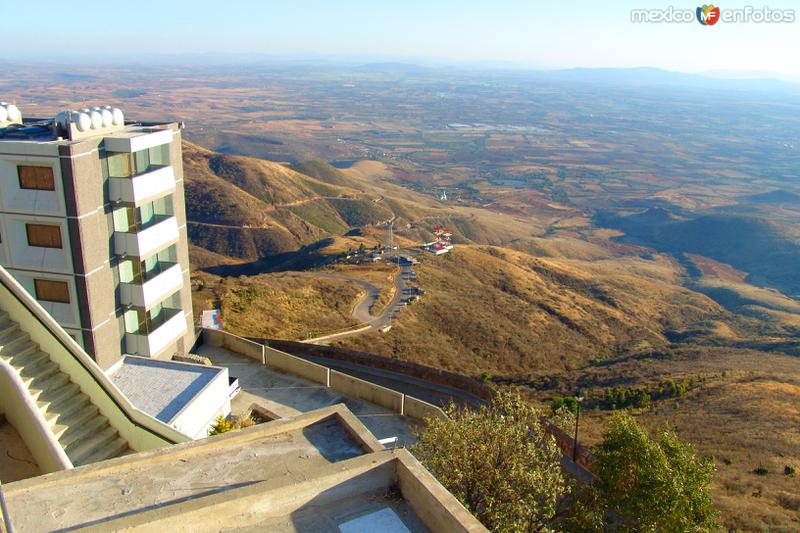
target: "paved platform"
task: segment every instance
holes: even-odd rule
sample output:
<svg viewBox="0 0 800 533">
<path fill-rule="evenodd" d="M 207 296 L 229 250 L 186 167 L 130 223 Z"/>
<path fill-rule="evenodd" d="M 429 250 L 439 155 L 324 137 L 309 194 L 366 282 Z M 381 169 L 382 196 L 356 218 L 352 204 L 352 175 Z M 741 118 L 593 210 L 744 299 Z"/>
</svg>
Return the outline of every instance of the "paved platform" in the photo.
<svg viewBox="0 0 800 533">
<path fill-rule="evenodd" d="M 171 504 L 272 479 L 300 482 L 311 473 L 327 465 L 363 455 L 368 452 L 331 412 L 301 424 L 259 426 L 213 438 L 181 444 L 19 482 L 8 486 L 6 494 L 12 521 L 18 531 L 48 531 L 66 529 L 80 525 L 98 524 L 103 521 L 167 504 Z M 48 478 L 61 480 L 53 483 L 47 483 Z"/>
<path fill-rule="evenodd" d="M 0 482 L 4 483 L 8 483 L 40 475 L 41 471 L 25 445 L 17 431 L 7 421 L 0 421 Z"/>
<path fill-rule="evenodd" d="M 214 365 L 228 368 L 230 375 L 239 379 L 242 391 L 232 402 L 232 414 L 240 414 L 246 412 L 252 403 L 259 403 L 278 416 L 287 417 L 343 402 L 378 439 L 398 436 L 398 444 L 408 446 L 415 442 L 414 434 L 417 428 L 417 422 L 411 418 L 398 415 L 386 408 L 358 399 L 350 397 L 317 383 L 279 372 L 258 362 L 225 349 L 206 345 L 202 345 L 194 352 L 210 359 Z"/>
</svg>

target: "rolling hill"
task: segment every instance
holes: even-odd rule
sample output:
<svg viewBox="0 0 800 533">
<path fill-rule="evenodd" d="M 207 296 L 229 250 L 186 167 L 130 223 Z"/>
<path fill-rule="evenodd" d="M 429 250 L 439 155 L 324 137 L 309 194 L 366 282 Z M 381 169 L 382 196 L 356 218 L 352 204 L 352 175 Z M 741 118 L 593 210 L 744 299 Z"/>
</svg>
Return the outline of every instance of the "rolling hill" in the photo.
<svg viewBox="0 0 800 533">
<path fill-rule="evenodd" d="M 732 214 L 708 214 L 690 218 L 679 218 L 660 208 L 651 208 L 641 213 L 625 216 L 599 217 L 600 224 L 626 232 L 625 240 L 673 253 L 696 253 L 730 265 L 748 274 L 748 282 L 758 285 L 777 288 L 789 295 L 800 295 L 800 274 L 796 267 L 800 262 L 800 244 L 788 235 L 785 227 L 761 217 Z"/>
<path fill-rule="evenodd" d="M 324 162 L 314 160 L 289 166 L 256 158 L 217 153 L 186 141 L 183 146 L 185 186 L 189 237 L 194 246 L 192 254 L 193 262 L 203 268 L 232 263 L 252 263 L 312 247 L 320 253 L 325 253 L 325 242 L 333 242 L 353 229 L 380 226 L 383 233 L 388 233 L 388 223 L 394 219 L 395 236 L 417 242 L 431 240 L 433 225 L 442 224 L 451 228 L 457 243 L 504 245 L 516 240 L 540 235 L 544 232 L 543 225 L 533 218 L 518 218 L 486 210 L 437 202 L 434 198 L 403 188 L 382 179 L 391 173 L 381 162 L 362 161 L 350 169 L 340 170 Z M 386 236 L 374 237 L 377 242 Z"/>
<path fill-rule="evenodd" d="M 380 223 L 393 217 L 392 211 L 359 190 L 327 182 L 301 173 L 279 164 L 247 157 L 215 153 L 185 141 L 184 146 L 184 172 L 189 236 L 198 253 L 203 249 L 215 255 L 205 255 L 200 262 L 207 267 L 217 259 L 227 258 L 242 262 L 253 261 L 270 256 L 294 251 L 333 235 L 345 234 L 350 228 Z"/>
<path fill-rule="evenodd" d="M 594 358 L 608 358 L 620 353 L 662 350 L 667 344 L 669 331 L 702 321 L 726 319 L 728 314 L 722 307 L 703 295 L 681 287 L 678 280 L 679 267 L 665 257 L 657 257 L 651 261 L 628 257 L 594 261 L 583 261 L 539 258 L 505 248 L 469 245 L 459 246 L 450 255 L 434 258 L 428 256 L 417 269 L 419 282 L 427 291 L 426 297 L 409 308 L 388 334 L 371 334 L 346 340 L 348 347 L 406 358 L 478 377 L 482 373 L 519 378 L 581 367 Z"/>
</svg>

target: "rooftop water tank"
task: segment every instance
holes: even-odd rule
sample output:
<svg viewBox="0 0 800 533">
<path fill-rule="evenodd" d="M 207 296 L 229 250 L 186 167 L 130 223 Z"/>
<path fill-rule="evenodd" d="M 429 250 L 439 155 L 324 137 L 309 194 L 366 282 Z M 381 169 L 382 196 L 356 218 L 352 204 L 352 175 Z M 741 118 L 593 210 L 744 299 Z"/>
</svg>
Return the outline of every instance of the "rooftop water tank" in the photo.
<svg viewBox="0 0 800 533">
<path fill-rule="evenodd" d="M 102 124 L 104 128 L 109 127 L 113 125 L 113 115 L 111 111 L 107 109 L 103 109 L 100 111 L 102 118 Z"/>
<path fill-rule="evenodd" d="M 21 122 L 22 116 L 20 110 L 13 104 L 9 104 L 5 102 L 0 102 L 0 108 L 4 111 L 0 111 L 0 118 L 3 114 L 6 116 L 0 119 L 0 121 Z"/>
<path fill-rule="evenodd" d="M 89 114 L 91 121 L 91 129 L 99 129 L 103 127 L 103 120 L 102 115 L 99 111 L 92 110 Z"/>
<path fill-rule="evenodd" d="M 76 126 L 79 132 L 85 132 L 92 128 L 92 121 L 88 113 L 82 112 L 72 114 L 72 119 Z"/>
<path fill-rule="evenodd" d="M 112 112 L 113 118 L 113 124 L 119 126 L 125 125 L 124 124 L 124 115 L 122 111 L 118 108 L 113 108 Z"/>
</svg>

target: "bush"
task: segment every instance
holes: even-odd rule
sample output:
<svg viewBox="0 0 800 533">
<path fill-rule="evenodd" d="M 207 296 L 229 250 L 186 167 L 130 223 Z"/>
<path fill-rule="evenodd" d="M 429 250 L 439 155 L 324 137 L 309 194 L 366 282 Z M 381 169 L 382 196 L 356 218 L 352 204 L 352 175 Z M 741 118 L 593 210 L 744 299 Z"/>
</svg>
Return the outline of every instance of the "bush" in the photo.
<svg viewBox="0 0 800 533">
<path fill-rule="evenodd" d="M 209 436 L 225 433 L 235 430 L 241 429 L 255 425 L 255 421 L 249 416 L 244 416 L 228 418 L 219 415 L 209 429 Z"/>
<path fill-rule="evenodd" d="M 216 418 L 214 422 L 209 429 L 209 435 L 211 436 L 224 433 L 229 432 L 235 429 L 233 421 L 226 418 L 220 415 Z"/>
<path fill-rule="evenodd" d="M 557 397 L 553 399 L 552 403 L 552 407 L 553 413 L 557 413 L 560 409 L 564 408 L 574 415 L 578 414 L 577 413 L 578 407 L 578 403 L 575 397 L 570 396 L 568 397 Z"/>
<path fill-rule="evenodd" d="M 715 464 L 709 459 L 696 459 L 693 445 L 682 442 L 672 430 L 664 429 L 657 440 L 651 439 L 645 429 L 628 414 L 617 413 L 613 418 L 601 444 L 595 452 L 597 481 L 590 487 L 579 493 L 565 529 L 569 531 L 592 530 L 695 532 L 716 530 L 716 512 L 710 493 L 710 486 Z"/>
<path fill-rule="evenodd" d="M 500 393 L 491 404 L 475 410 L 460 409 L 451 404 L 446 410 L 448 419 L 428 419 L 426 427 L 411 450 L 451 493 L 488 528 L 495 531 L 533 531 L 546 530 L 554 518 L 557 505 L 568 492 L 560 467 L 561 452 L 552 437 L 544 432 L 538 411 L 527 403 L 517 393 Z"/>
</svg>

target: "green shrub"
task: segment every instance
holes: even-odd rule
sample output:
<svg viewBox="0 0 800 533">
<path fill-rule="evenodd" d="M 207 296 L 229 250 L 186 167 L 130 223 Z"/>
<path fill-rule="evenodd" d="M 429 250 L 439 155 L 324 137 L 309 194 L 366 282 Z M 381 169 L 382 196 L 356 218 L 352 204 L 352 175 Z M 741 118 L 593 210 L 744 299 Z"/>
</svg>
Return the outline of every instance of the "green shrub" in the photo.
<svg viewBox="0 0 800 533">
<path fill-rule="evenodd" d="M 255 425 L 255 421 L 249 416 L 231 417 L 227 418 L 219 415 L 209 429 L 209 436 L 225 433 L 235 430 L 241 429 Z"/>
</svg>

